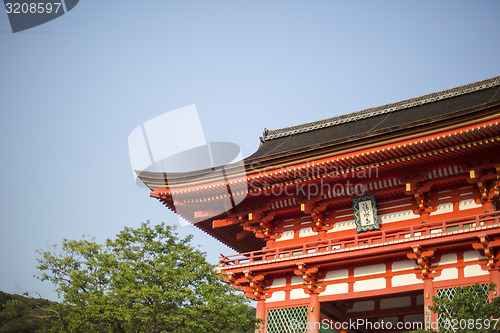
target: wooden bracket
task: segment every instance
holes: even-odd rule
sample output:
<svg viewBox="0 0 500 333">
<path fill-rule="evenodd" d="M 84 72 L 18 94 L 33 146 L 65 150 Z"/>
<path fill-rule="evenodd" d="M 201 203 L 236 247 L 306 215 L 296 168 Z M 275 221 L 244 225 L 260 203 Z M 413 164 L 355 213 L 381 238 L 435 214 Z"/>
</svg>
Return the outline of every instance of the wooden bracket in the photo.
<svg viewBox="0 0 500 333">
<path fill-rule="evenodd" d="M 408 195 L 414 196 L 417 204 L 417 208 L 414 212 L 414 214 L 420 214 L 421 216 L 424 214 L 429 214 L 437 210 L 437 207 L 435 207 L 428 205 L 428 201 L 426 197 L 426 193 L 430 191 L 431 187 L 429 183 L 420 183 L 413 181 L 415 182 L 410 182 L 406 183 L 405 188 L 405 193 Z"/>
<path fill-rule="evenodd" d="M 490 270 L 500 269 L 500 252 L 495 249 L 496 247 L 500 247 L 500 239 L 491 239 L 485 234 L 482 235 L 479 235 L 479 242 L 472 244 L 473 248 L 479 251 L 483 252 L 487 259 L 486 268 Z"/>
<path fill-rule="evenodd" d="M 479 196 L 476 200 L 476 203 L 491 203 L 492 201 L 500 196 L 500 166 L 495 166 L 495 171 L 491 171 L 490 167 L 489 165 L 488 169 L 490 171 L 484 170 L 478 167 L 468 169 L 467 182 L 471 184 L 477 184 L 479 192 Z"/>
<path fill-rule="evenodd" d="M 229 272 L 225 278 L 224 277 L 225 282 L 232 284 L 235 288 L 240 290 L 244 292 L 247 298 L 253 299 L 257 301 L 261 300 L 265 300 L 267 296 L 265 289 L 268 285 L 267 281 L 265 279 L 265 274 L 255 274 L 248 270 L 242 273 L 236 274 Z"/>
<path fill-rule="evenodd" d="M 316 202 L 312 199 L 308 200 L 299 201 L 301 210 L 304 213 L 310 215 L 313 221 L 313 225 L 312 230 L 315 232 L 325 231 L 330 230 L 334 226 L 326 223 L 324 217 L 323 212 L 326 210 L 327 206 L 326 202 Z"/>
<path fill-rule="evenodd" d="M 294 270 L 294 274 L 303 277 L 304 281 L 304 289 L 305 293 L 309 294 L 313 294 L 315 293 L 319 294 L 320 292 L 324 291 L 325 287 L 318 285 L 318 280 L 324 277 L 325 273 L 319 273 L 320 265 L 313 265 L 313 266 L 303 263 L 297 263 L 297 269 Z"/>
<path fill-rule="evenodd" d="M 281 237 L 281 233 L 274 233 L 271 225 L 271 221 L 275 218 L 275 213 L 271 212 L 253 211 L 248 214 L 248 217 L 243 224 L 243 228 L 244 230 L 253 232 L 256 237 L 267 240 L 274 240 Z"/>
<path fill-rule="evenodd" d="M 408 258 L 416 261 L 417 264 L 420 268 L 420 272 L 416 275 L 419 276 L 420 274 L 420 278 L 434 278 L 435 274 L 431 268 L 432 259 L 435 254 L 435 249 L 431 249 L 427 250 L 424 249 L 419 245 L 412 247 L 412 252 L 406 254 Z"/>
</svg>

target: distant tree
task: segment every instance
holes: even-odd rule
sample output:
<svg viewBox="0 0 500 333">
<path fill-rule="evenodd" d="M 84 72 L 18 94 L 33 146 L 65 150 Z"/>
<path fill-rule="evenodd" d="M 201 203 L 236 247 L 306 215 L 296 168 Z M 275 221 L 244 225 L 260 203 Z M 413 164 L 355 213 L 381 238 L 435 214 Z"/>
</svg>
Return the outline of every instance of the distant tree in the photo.
<svg viewBox="0 0 500 333">
<path fill-rule="evenodd" d="M 207 263 L 204 254 L 190 245 L 192 235 L 180 240 L 173 227 L 163 224 L 152 226 L 148 223 L 143 223 L 138 229 L 126 228 L 117 235 L 115 239 L 109 239 L 103 244 L 99 244 L 92 240 L 64 240 L 60 249 L 54 244 L 49 251 L 39 251 L 38 268 L 41 272 L 40 279 L 50 281 L 56 285 L 56 289 L 64 304 L 71 309 L 67 317 L 67 330 L 73 332 L 197 332 L 253 332 L 257 320 L 250 313 L 246 298 L 222 281 L 214 271 L 214 266 Z"/>
<path fill-rule="evenodd" d="M 55 332 L 60 323 L 55 309 L 59 306 L 57 303 L 46 300 L 39 297 L 34 299 L 26 293 L 22 295 L 11 295 L 0 291 L 0 333 L 44 332 L 54 328 Z"/>
<path fill-rule="evenodd" d="M 477 283 L 471 287 L 459 287 L 455 288 L 455 294 L 451 300 L 447 296 L 433 297 L 434 306 L 429 308 L 440 317 L 440 322 L 445 324 L 439 327 L 439 332 L 483 333 L 500 332 L 500 297 L 493 298 L 492 302 L 489 302 L 482 286 Z M 419 333 L 426 333 L 437 332 L 431 329 L 415 331 Z M 487 287 L 489 291 L 494 290 L 496 284 L 492 283 Z"/>
</svg>

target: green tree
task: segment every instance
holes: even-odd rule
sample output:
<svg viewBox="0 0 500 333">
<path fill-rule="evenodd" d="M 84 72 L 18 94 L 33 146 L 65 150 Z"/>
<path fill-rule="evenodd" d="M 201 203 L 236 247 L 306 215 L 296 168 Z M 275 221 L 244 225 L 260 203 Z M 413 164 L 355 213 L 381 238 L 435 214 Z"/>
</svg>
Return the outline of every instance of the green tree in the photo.
<svg viewBox="0 0 500 333">
<path fill-rule="evenodd" d="M 24 293 L 23 296 L 19 295 L 12 295 L 0 291 L 0 333 L 44 332 L 49 331 L 52 327 L 56 331 L 60 323 L 58 314 L 61 309 L 59 304 L 40 298 L 35 298 L 29 297 L 28 293 Z"/>
<path fill-rule="evenodd" d="M 473 286 L 469 287 L 459 287 L 455 288 L 455 293 L 452 299 L 448 298 L 447 296 L 435 297 L 433 299 L 434 306 L 430 307 L 431 311 L 438 314 L 441 323 L 445 323 L 443 327 L 439 326 L 439 332 L 483 333 L 496 332 L 500 331 L 500 297 L 493 298 L 492 302 L 489 302 L 483 288 L 484 287 L 477 283 Z M 424 333 L 437 332 L 433 330 L 419 330 L 418 333 Z M 495 289 L 495 284 L 491 283 L 488 287 L 489 292 Z"/>
<path fill-rule="evenodd" d="M 250 332 L 255 328 L 256 318 L 249 313 L 246 298 L 222 281 L 214 270 L 214 266 L 206 262 L 204 253 L 190 245 L 191 236 L 180 239 L 174 228 L 163 224 L 152 226 L 148 223 L 143 223 L 138 229 L 126 228 L 117 235 L 115 239 L 109 239 L 103 244 L 99 244 L 92 240 L 64 240 L 60 250 L 55 244 L 47 251 L 39 251 L 40 255 L 38 268 L 42 273 L 39 278 L 54 283 L 63 302 L 71 310 L 65 319 L 67 323 L 66 330 L 73 332 L 190 332 Z"/>
</svg>

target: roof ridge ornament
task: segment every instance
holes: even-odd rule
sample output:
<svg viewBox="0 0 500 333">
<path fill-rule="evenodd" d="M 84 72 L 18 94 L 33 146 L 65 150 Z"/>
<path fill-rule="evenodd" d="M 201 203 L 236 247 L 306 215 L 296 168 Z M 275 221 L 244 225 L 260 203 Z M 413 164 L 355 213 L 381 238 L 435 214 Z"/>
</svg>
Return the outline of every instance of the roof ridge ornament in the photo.
<svg viewBox="0 0 500 333">
<path fill-rule="evenodd" d="M 264 129 L 263 136 L 260 140 L 263 142 L 283 137 L 312 131 L 341 124 L 389 113 L 446 99 L 459 96 L 493 87 L 500 85 L 500 76 L 492 78 L 433 93 L 428 94 L 380 106 L 367 109 L 307 123 L 279 129 L 272 130 Z"/>
</svg>

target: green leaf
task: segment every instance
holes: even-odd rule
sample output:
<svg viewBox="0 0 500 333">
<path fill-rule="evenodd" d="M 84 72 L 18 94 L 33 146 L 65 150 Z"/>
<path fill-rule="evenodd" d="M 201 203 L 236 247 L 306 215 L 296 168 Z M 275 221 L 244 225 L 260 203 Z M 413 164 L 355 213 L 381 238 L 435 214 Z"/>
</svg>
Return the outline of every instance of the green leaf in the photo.
<svg viewBox="0 0 500 333">
<path fill-rule="evenodd" d="M 247 299 L 221 280 L 214 271 L 215 267 L 207 262 L 204 253 L 190 245 L 192 235 L 181 240 L 173 227 L 162 224 L 152 226 L 148 223 L 144 223 L 136 229 L 126 227 L 113 239 L 108 239 L 102 245 L 88 239 L 76 240 L 63 240 L 61 247 L 53 246 L 50 251 L 39 251 L 38 268 L 41 272 L 39 279 L 53 282 L 69 311 L 65 319 L 70 331 L 79 332 L 95 331 L 104 332 L 254 332 L 256 321 L 253 308 L 249 307 Z"/>
</svg>

